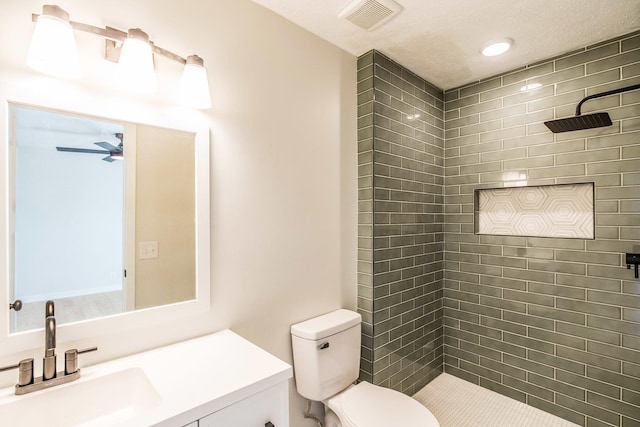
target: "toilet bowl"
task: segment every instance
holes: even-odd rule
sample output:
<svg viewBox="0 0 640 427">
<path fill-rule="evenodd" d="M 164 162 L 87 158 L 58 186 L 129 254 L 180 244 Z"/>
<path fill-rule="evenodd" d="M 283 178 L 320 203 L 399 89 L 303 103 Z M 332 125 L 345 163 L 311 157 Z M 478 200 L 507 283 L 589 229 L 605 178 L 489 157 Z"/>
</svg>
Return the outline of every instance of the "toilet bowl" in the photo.
<svg viewBox="0 0 640 427">
<path fill-rule="evenodd" d="M 361 315 L 352 311 L 341 309 L 291 326 L 295 379 L 298 393 L 307 399 L 324 403 L 325 407 L 325 427 L 440 427 L 437 419 L 427 408 L 412 398 L 397 391 L 364 382 L 354 384 L 359 373 L 361 334 Z"/>
<path fill-rule="evenodd" d="M 392 426 L 413 427 L 439 427 L 439 423 L 433 414 L 416 400 L 402 393 L 365 382 L 362 382 L 328 399 L 325 404 L 328 409 L 327 413 L 330 417 L 325 416 L 325 427 L 388 427 Z M 336 416 L 338 423 L 333 420 L 330 412 Z"/>
</svg>

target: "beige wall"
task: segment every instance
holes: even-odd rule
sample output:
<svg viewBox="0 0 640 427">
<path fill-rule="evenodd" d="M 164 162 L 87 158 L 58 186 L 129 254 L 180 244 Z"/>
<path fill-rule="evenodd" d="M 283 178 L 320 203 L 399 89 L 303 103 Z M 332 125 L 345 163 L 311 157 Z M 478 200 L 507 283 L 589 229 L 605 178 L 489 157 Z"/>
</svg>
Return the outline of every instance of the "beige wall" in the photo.
<svg viewBox="0 0 640 427">
<path fill-rule="evenodd" d="M 124 29 L 140 26 L 158 45 L 185 56 L 196 53 L 204 58 L 209 75 L 213 105 L 207 112 L 182 113 L 205 120 L 211 130 L 211 311 L 151 325 L 132 325 L 126 330 L 96 331 L 94 338 L 72 343 L 66 342 L 63 331 L 57 335 L 59 348 L 98 346 L 100 351 L 85 358 L 83 363 L 93 363 L 226 328 L 232 329 L 285 361 L 292 362 L 289 331 L 290 324 L 341 307 L 355 308 L 356 278 L 357 159 L 356 154 L 356 58 L 247 0 L 183 0 L 97 1 L 65 0 L 59 3 L 75 21 Z M 111 66 L 101 59 L 104 45 L 91 34 L 75 33 L 86 76 L 75 81 L 48 80 L 24 66 L 33 26 L 30 13 L 40 13 L 42 2 L 31 0 L 0 0 L 0 38 L 12 42 L 0 44 L 0 95 L 18 91 L 35 92 L 46 101 L 62 97 L 78 101 L 78 110 L 86 106 L 103 109 L 105 117 L 124 108 L 148 108 L 164 112 L 171 109 L 181 67 L 160 57 L 155 60 L 160 90 L 156 97 L 132 98 L 114 91 L 109 85 Z M 315 425 L 302 419 L 303 400 L 292 393 L 292 426 Z M 15 379 L 12 373 L 0 375 L 0 383 L 8 385 Z M 0 364 L 13 362 L 14 354 L 0 357 Z M 40 347 L 33 349 L 32 358 L 41 353 Z"/>
<path fill-rule="evenodd" d="M 196 263 L 195 252 L 195 145 L 194 134 L 181 131 L 141 125 L 136 125 L 136 160 L 135 245 L 133 249 L 135 258 L 135 277 L 127 277 L 127 284 L 132 282 L 135 290 L 135 308 L 139 309 L 188 300 L 195 298 Z M 157 258 L 144 258 L 141 254 L 141 245 L 150 242 L 157 242 L 158 246 Z"/>
</svg>

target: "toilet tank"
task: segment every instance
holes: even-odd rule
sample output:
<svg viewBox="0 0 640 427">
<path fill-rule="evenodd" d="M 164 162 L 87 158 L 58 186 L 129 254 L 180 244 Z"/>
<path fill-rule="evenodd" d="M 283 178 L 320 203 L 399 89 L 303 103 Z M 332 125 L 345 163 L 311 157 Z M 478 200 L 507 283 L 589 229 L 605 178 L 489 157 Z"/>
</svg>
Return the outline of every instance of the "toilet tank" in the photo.
<svg viewBox="0 0 640 427">
<path fill-rule="evenodd" d="M 361 315 L 349 310 L 341 309 L 291 326 L 295 379 L 298 393 L 309 400 L 322 401 L 345 389 L 357 379 L 359 375 L 361 336 Z"/>
</svg>

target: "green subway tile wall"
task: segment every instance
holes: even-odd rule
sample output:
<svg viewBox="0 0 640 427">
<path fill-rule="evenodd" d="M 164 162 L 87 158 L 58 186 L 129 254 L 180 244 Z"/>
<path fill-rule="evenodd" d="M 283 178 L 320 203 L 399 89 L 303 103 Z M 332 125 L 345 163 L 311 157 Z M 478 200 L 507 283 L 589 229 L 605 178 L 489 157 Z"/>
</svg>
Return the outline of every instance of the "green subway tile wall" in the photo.
<svg viewBox="0 0 640 427">
<path fill-rule="evenodd" d="M 640 83 L 640 35 L 636 34 L 460 88 L 445 91 L 445 125 L 445 371 L 585 426 L 640 426 L 640 284 L 623 262 L 624 252 L 640 252 L 640 183 L 640 91 L 585 102 L 583 112 L 608 111 L 614 123 L 611 127 L 558 134 L 551 133 L 542 122 L 573 115 L 577 103 L 585 96 L 619 87 Z M 509 173 L 526 177 L 529 186 L 595 181 L 596 240 L 486 236 L 474 234 L 468 215 L 473 212 L 473 191 L 477 188 L 489 188 L 502 185 Z M 520 91 L 525 84 L 540 83 L 538 90 Z"/>
<path fill-rule="evenodd" d="M 553 135 L 542 122 L 574 115 L 576 103 L 588 95 L 640 82 L 640 32 L 445 92 L 444 93 L 377 51 L 366 53 L 358 61 L 359 167 L 359 211 L 358 304 L 364 318 L 361 378 L 412 394 L 442 370 L 585 426 L 640 427 L 640 282 L 624 264 L 624 252 L 640 252 L 640 90 L 585 102 L 582 112 L 608 111 L 614 126 Z M 501 186 L 507 176 L 524 176 L 529 185 L 595 182 L 596 235 L 593 240 L 474 235 L 474 189 Z M 523 85 L 541 83 L 537 90 L 521 91 Z M 416 121 L 406 118 L 415 113 L 422 115 Z"/>
<path fill-rule="evenodd" d="M 359 195 L 358 308 L 363 317 L 361 379 L 413 394 L 442 372 L 443 356 L 443 226 L 444 104 L 442 91 L 376 51 L 371 51 L 358 59 L 359 169 Z"/>
</svg>

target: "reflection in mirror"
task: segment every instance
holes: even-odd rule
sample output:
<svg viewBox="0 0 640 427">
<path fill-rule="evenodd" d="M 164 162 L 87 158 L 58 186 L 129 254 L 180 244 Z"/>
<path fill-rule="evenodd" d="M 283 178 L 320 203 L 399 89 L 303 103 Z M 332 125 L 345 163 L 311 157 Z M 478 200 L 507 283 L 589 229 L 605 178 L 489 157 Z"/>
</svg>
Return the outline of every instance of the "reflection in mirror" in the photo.
<svg viewBox="0 0 640 427">
<path fill-rule="evenodd" d="M 195 137 L 193 133 L 137 124 L 111 121 L 10 104 L 10 165 L 11 211 L 9 216 L 11 265 L 9 298 L 22 300 L 24 308 L 20 312 L 11 311 L 10 328 L 12 333 L 43 327 L 44 301 L 55 300 L 57 309 L 56 316 L 59 324 L 112 315 L 126 311 L 191 300 L 196 297 L 195 202 Z"/>
</svg>

